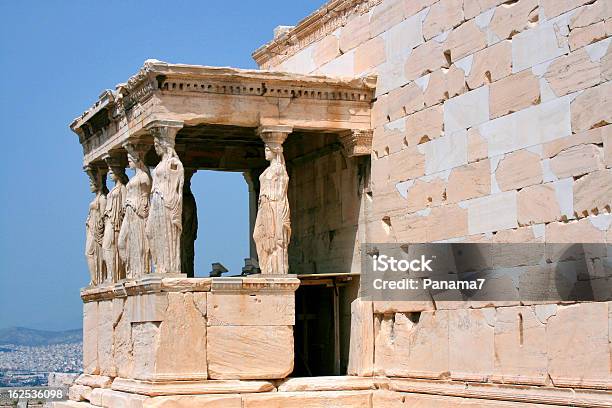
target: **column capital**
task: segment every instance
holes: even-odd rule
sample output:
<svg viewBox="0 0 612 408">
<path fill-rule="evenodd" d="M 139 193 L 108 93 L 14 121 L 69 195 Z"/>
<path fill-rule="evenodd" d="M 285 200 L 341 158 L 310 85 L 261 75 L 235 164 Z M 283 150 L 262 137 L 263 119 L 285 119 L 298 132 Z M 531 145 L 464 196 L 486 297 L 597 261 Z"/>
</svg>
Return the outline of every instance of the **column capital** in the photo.
<svg viewBox="0 0 612 408">
<path fill-rule="evenodd" d="M 373 130 L 351 130 L 351 131 L 344 133 L 339 136 L 339 139 L 343 146 L 345 152 L 348 157 L 368 155 L 371 153 L 373 134 Z"/>
<path fill-rule="evenodd" d="M 164 139 L 174 141 L 177 134 L 179 130 L 183 128 L 185 122 L 173 120 L 155 120 L 148 123 L 145 128 L 154 138 L 159 139 Z"/>
<path fill-rule="evenodd" d="M 109 169 L 110 168 L 115 167 L 119 167 L 123 168 L 127 167 L 127 161 L 123 153 L 119 151 L 110 151 L 102 157 Z"/>
<path fill-rule="evenodd" d="M 289 134 L 293 132 L 293 127 L 286 125 L 260 125 L 257 130 L 257 132 L 261 139 L 266 143 L 276 143 L 281 144 L 285 141 Z"/>
</svg>

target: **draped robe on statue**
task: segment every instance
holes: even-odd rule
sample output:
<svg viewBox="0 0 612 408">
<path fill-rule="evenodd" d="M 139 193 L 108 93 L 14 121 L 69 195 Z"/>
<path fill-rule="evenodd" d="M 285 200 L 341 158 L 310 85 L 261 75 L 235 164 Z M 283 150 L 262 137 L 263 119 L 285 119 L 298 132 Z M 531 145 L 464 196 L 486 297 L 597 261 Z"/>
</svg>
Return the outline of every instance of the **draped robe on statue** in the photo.
<svg viewBox="0 0 612 408">
<path fill-rule="evenodd" d="M 104 230 L 103 214 L 106 204 L 106 200 L 104 194 L 97 194 L 89 206 L 89 211 L 86 223 L 86 238 L 85 253 L 90 273 L 91 284 L 95 285 L 101 283 L 103 276 L 102 245 Z"/>
<path fill-rule="evenodd" d="M 147 217 L 149 213 L 149 195 L 151 187 L 151 183 L 149 175 L 143 171 L 139 171 L 129 181 L 126 186 L 127 192 L 125 203 L 125 212 L 124 219 L 121 225 L 119 236 L 119 253 L 125 265 L 127 278 L 136 278 L 141 276 L 150 272 L 150 261 L 149 248 L 145 230 Z"/>
<path fill-rule="evenodd" d="M 184 170 L 181 162 L 175 155 L 161 160 L 153 172 L 153 184 L 151 196 L 151 206 L 146 228 L 147 236 L 150 244 L 151 254 L 156 273 L 168 273 L 177 274 L 181 273 L 180 256 L 180 242 L 182 226 L 182 202 L 184 175 Z"/>
<path fill-rule="evenodd" d="M 258 209 L 253 236 L 256 245 L 260 268 L 263 274 L 288 274 L 288 258 L 287 251 L 291 233 L 289 204 L 287 194 L 289 178 L 284 165 L 277 163 L 269 166 L 260 176 L 260 188 Z"/>
<path fill-rule="evenodd" d="M 119 234 L 124 215 L 124 204 L 127 192 L 126 186 L 118 182 L 107 195 L 106 202 L 106 207 L 104 213 L 104 234 L 102 242 L 102 250 L 104 262 L 106 267 L 107 279 L 116 282 L 125 277 L 125 272 L 123 263 L 119 256 L 118 247 Z"/>
</svg>

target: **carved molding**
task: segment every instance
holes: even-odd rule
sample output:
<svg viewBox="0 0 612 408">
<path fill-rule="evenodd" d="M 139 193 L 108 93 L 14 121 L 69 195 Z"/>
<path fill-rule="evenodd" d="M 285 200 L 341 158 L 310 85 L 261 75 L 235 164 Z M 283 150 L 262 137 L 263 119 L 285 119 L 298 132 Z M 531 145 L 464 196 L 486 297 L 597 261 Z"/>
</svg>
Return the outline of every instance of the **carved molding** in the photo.
<svg viewBox="0 0 612 408">
<path fill-rule="evenodd" d="M 368 155 L 371 155 L 372 146 L 373 130 L 354 130 L 340 136 L 340 142 L 342 143 L 345 153 L 348 157 Z"/>
<path fill-rule="evenodd" d="M 283 144 L 289 134 L 293 131 L 293 127 L 284 125 L 262 125 L 256 130 L 262 140 L 266 143 L 277 144 Z"/>
<path fill-rule="evenodd" d="M 302 49 L 326 36 L 347 23 L 349 16 L 353 14 L 364 14 L 377 5 L 383 0 L 332 0 L 301 21 L 293 28 L 285 32 L 252 53 L 252 57 L 260 67 L 265 68 L 275 65 L 290 57 Z"/>
</svg>

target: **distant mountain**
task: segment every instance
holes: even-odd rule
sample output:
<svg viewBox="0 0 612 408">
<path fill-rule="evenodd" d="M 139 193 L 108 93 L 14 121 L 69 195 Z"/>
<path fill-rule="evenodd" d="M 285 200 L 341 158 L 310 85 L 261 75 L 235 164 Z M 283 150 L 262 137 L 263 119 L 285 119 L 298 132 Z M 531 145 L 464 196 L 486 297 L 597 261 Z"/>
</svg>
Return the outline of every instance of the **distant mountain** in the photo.
<svg viewBox="0 0 612 408">
<path fill-rule="evenodd" d="M 18 327 L 14 327 L 10 328 L 0 329 L 0 345 L 7 344 L 26 346 L 42 346 L 46 345 L 82 342 L 82 329 L 59 331 L 47 331 Z"/>
</svg>

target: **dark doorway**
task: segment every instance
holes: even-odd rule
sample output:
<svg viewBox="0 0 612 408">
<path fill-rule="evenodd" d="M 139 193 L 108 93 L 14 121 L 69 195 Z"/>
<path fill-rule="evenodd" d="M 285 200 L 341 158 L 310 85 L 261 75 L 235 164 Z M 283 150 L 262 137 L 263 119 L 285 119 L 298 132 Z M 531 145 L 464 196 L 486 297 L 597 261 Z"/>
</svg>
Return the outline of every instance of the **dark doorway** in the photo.
<svg viewBox="0 0 612 408">
<path fill-rule="evenodd" d="M 313 274 L 312 275 L 298 275 L 302 283 L 296 292 L 296 320 L 294 329 L 295 349 L 294 369 L 292 376 L 297 377 L 312 376 L 345 375 L 347 371 L 350 336 L 350 304 L 358 296 L 359 274 Z"/>
</svg>

